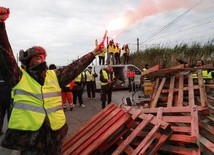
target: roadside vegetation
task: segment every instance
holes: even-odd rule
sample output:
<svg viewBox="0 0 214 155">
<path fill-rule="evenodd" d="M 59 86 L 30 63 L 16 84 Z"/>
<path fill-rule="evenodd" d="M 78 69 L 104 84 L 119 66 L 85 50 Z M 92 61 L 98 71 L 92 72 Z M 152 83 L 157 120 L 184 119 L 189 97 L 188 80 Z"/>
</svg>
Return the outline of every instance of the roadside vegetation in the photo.
<svg viewBox="0 0 214 155">
<path fill-rule="evenodd" d="M 196 60 L 200 59 L 204 61 L 205 64 L 213 63 L 214 61 L 214 39 L 213 39 L 203 44 L 199 44 L 201 43 L 194 42 L 190 45 L 183 43 L 172 48 L 168 47 L 157 46 L 150 48 L 147 49 L 143 51 L 135 52 L 131 53 L 129 63 L 133 64 L 137 66 L 141 69 L 143 68 L 145 64 L 149 64 L 150 67 L 160 64 L 162 68 L 166 68 L 178 65 L 178 60 L 180 60 L 184 61 L 194 67 Z"/>
</svg>

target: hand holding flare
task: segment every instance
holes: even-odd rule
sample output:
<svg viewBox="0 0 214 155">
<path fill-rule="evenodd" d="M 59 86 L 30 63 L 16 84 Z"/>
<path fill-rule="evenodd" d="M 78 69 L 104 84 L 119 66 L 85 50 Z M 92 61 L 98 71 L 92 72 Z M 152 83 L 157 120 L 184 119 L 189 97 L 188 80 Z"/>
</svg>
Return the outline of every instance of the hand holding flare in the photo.
<svg viewBox="0 0 214 155">
<path fill-rule="evenodd" d="M 105 40 L 107 36 L 107 29 L 104 34 L 103 39 L 100 44 L 97 45 L 93 52 L 93 53 L 95 56 L 99 54 L 103 51 L 104 45 Z"/>
</svg>

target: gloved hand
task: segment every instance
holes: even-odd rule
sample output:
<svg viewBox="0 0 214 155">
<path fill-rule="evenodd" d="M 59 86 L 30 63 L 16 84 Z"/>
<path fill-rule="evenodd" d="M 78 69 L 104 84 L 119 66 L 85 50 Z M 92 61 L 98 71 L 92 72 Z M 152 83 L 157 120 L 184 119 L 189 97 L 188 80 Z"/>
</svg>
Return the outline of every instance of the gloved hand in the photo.
<svg viewBox="0 0 214 155">
<path fill-rule="evenodd" d="M 4 22 L 9 16 L 10 12 L 8 8 L 5 8 L 0 6 L 0 22 Z"/>
</svg>

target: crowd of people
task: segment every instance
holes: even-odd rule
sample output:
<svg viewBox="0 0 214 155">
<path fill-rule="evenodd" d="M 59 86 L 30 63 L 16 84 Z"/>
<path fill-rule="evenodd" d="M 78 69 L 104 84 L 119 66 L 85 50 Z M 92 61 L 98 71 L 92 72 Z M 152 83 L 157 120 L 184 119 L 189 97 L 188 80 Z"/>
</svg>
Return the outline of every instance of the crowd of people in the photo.
<svg viewBox="0 0 214 155">
<path fill-rule="evenodd" d="M 128 44 L 124 44 L 122 47 L 122 49 L 119 45 L 119 43 L 114 43 L 114 39 L 110 40 L 107 46 L 107 48 L 105 47 L 101 53 L 100 53 L 98 57 L 99 59 L 99 65 L 112 64 L 110 65 L 127 64 L 129 63 L 129 58 L 130 50 Z M 121 61 L 121 54 L 123 58 L 123 61 Z M 106 60 L 106 64 L 105 62 Z"/>
</svg>

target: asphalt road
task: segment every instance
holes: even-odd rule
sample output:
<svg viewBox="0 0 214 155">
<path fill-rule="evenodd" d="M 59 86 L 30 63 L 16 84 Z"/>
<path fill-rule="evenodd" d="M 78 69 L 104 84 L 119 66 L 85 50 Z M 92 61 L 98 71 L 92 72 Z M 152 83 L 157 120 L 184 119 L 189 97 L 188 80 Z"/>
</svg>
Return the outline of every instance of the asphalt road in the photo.
<svg viewBox="0 0 214 155">
<path fill-rule="evenodd" d="M 67 137 L 68 137 L 87 122 L 92 117 L 102 110 L 101 108 L 100 93 L 96 93 L 96 99 L 87 99 L 86 94 L 86 92 L 84 92 L 83 97 L 83 101 L 86 108 L 80 107 L 77 101 L 77 104 L 71 112 L 69 109 L 69 105 L 66 111 L 65 109 L 65 114 L 67 119 L 68 127 L 69 127 Z M 130 96 L 132 94 L 127 90 L 116 90 L 118 91 L 113 91 L 112 100 L 112 102 L 116 104 L 120 104 L 121 103 L 123 98 L 126 97 Z M 20 154 L 19 151 L 15 150 L 11 150 L 0 147 L 0 154 L 3 155 L 18 155 Z M 7 122 L 5 118 L 4 129 L 3 127 L 3 132 L 5 132 L 7 127 Z M 0 143 L 4 135 L 4 134 L 0 136 Z"/>
</svg>

